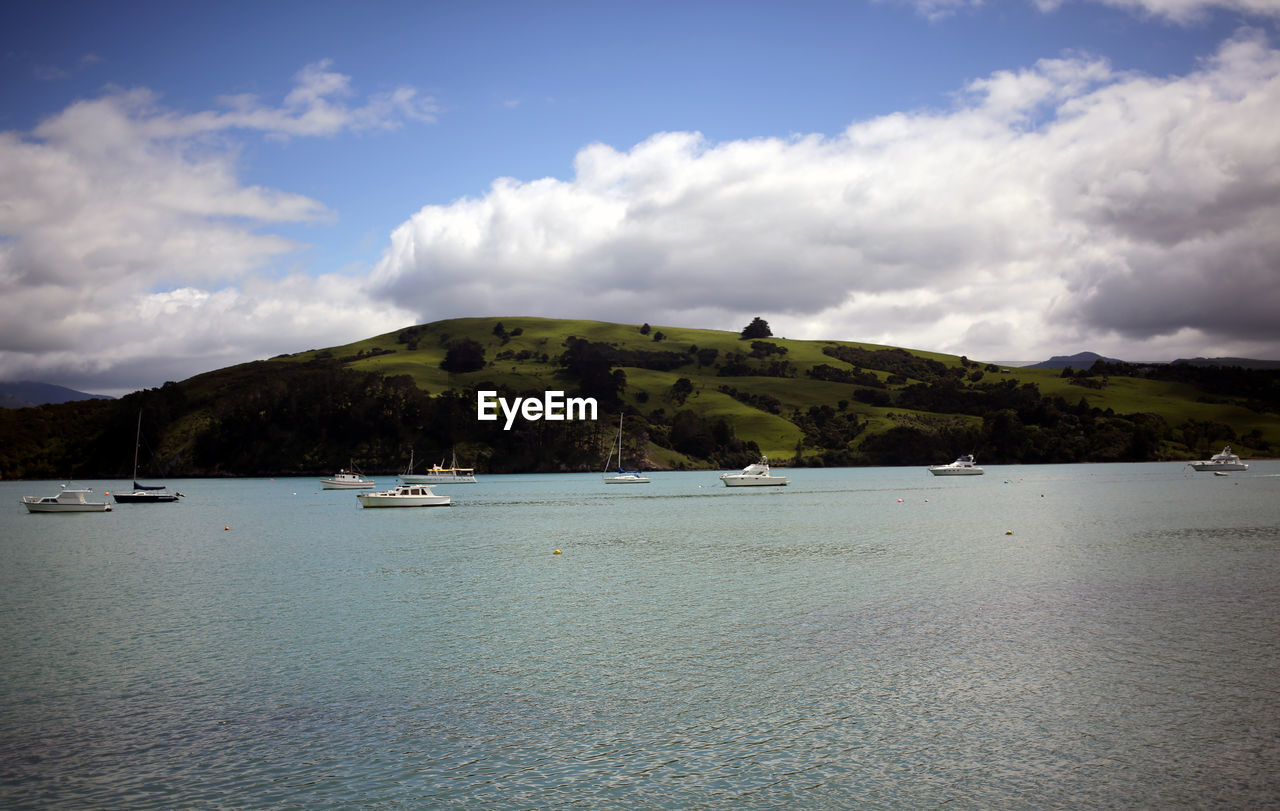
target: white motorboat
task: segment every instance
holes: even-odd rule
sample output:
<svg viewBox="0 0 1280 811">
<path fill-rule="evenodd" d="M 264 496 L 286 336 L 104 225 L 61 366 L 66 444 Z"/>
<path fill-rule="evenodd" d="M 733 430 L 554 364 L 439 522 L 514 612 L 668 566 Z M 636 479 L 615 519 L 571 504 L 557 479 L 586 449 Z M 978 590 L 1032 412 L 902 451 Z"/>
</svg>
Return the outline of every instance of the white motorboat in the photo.
<svg viewBox="0 0 1280 811">
<path fill-rule="evenodd" d="M 366 479 L 353 469 L 352 470 L 340 469 L 340 471 L 332 477 L 321 479 L 322 489 L 371 489 L 376 486 L 374 480 Z"/>
<path fill-rule="evenodd" d="M 411 458 L 408 469 L 398 477 L 406 484 L 477 483 L 473 468 L 463 468 L 457 466 L 456 454 L 454 452 L 450 467 L 445 467 L 441 464 L 434 465 L 424 473 L 413 473 L 413 455 L 411 450 Z"/>
<path fill-rule="evenodd" d="M 613 454 L 613 449 L 611 445 L 610 454 L 606 461 L 603 477 L 604 483 L 613 484 L 626 484 L 649 483 L 650 479 L 644 476 L 638 471 L 624 469 L 622 465 L 622 436 L 623 416 L 620 415 L 616 447 L 618 459 L 618 465 L 616 474 L 610 474 L 609 469 Z"/>
<path fill-rule="evenodd" d="M 929 472 L 935 476 L 983 475 L 984 471 L 981 467 L 976 466 L 973 454 L 959 456 L 955 461 L 948 464 L 933 465 L 928 468 Z"/>
<path fill-rule="evenodd" d="M 367 493 L 362 493 L 355 495 L 363 508 L 451 506 L 450 496 L 435 494 L 430 486 L 415 484 L 401 484 L 390 490 Z"/>
<path fill-rule="evenodd" d="M 75 512 L 110 512 L 113 508 L 109 502 L 90 501 L 87 497 L 93 494 L 93 490 L 72 488 L 68 485 L 63 485 L 58 495 L 45 497 L 23 496 L 21 502 L 30 513 Z"/>
<path fill-rule="evenodd" d="M 1203 472 L 1208 471 L 1218 472 L 1225 471 L 1244 471 L 1248 470 L 1248 464 L 1241 462 L 1240 458 L 1232 452 L 1231 448 L 1228 444 L 1220 453 L 1214 455 L 1208 460 L 1197 461 L 1188 463 L 1194 470 Z"/>
<path fill-rule="evenodd" d="M 766 456 L 762 456 L 760 462 L 749 465 L 740 472 L 722 474 L 720 478 L 726 486 L 779 486 L 789 484 L 789 478 L 781 476 L 772 476 Z"/>
</svg>

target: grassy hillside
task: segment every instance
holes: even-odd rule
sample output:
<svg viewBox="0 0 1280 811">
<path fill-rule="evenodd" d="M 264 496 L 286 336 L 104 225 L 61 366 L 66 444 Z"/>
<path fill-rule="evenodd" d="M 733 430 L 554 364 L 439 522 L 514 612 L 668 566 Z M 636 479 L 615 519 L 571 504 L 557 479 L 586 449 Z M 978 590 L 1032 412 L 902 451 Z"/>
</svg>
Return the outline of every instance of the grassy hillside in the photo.
<svg viewBox="0 0 1280 811">
<path fill-rule="evenodd" d="M 340 358 L 353 369 L 408 376 L 421 388 L 432 393 L 481 387 L 500 387 L 523 392 L 572 387 L 556 362 L 569 335 L 612 345 L 621 350 L 680 353 L 688 361 L 669 370 L 618 365 L 627 377 L 622 399 L 627 409 L 645 415 L 684 407 L 708 419 L 725 418 L 739 438 L 753 442 L 769 457 L 791 460 L 805 438 L 792 413 L 847 402 L 846 410 L 867 423 L 863 435 L 850 444 L 855 451 L 865 438 L 901 426 L 981 425 L 981 418 L 974 415 L 946 415 L 910 408 L 867 404 L 854 400 L 855 384 L 814 379 L 807 374 L 820 365 L 853 369 L 822 351 L 828 347 L 849 347 L 874 351 L 894 348 L 854 342 L 768 338 L 767 342 L 787 350 L 769 357 L 789 364 L 788 376 L 725 375 L 725 366 L 735 353 L 750 356 L 752 342 L 732 332 L 653 325 L 645 335 L 640 324 L 520 317 L 450 319 L 414 328 L 408 341 L 403 330 L 339 347 L 292 356 L 296 361 L 328 356 Z M 1233 402 L 1205 402 L 1204 392 L 1186 383 L 1112 376 L 1102 388 L 1082 387 L 1061 376 L 1061 370 L 1000 367 L 955 356 L 911 350 L 915 357 L 938 362 L 962 377 L 962 385 L 1033 384 L 1045 398 L 1062 398 L 1073 406 L 1082 401 L 1102 412 L 1155 414 L 1171 428 L 1193 420 L 1229 426 L 1231 435 L 1199 437 L 1192 444 L 1168 437 L 1162 455 L 1177 458 L 1218 450 L 1215 446 L 1232 440 L 1242 452 L 1257 455 L 1280 443 L 1280 414 L 1254 410 Z M 451 375 L 440 367 L 449 344 L 466 338 L 482 345 L 487 365 L 477 371 Z M 724 386 L 777 399 L 780 413 L 771 414 L 721 392 Z M 913 375 L 890 382 L 891 371 L 867 366 L 862 370 L 878 377 L 889 394 L 927 381 Z M 693 391 L 680 406 L 672 397 L 672 388 L 681 377 L 691 382 Z M 717 350 L 718 356 L 710 364 L 699 363 L 697 351 Z M 800 452 L 807 457 L 823 449 L 808 447 Z"/>
<path fill-rule="evenodd" d="M 1203 458 L 1230 442 L 1243 457 L 1269 456 L 1280 442 L 1280 371 L 1208 367 L 1139 367 L 1100 363 L 1086 371 L 1010 368 L 965 358 L 854 342 L 743 338 L 734 332 L 591 321 L 507 317 L 454 319 L 403 329 L 343 346 L 301 352 L 223 369 L 111 401 L 91 401 L 0 411 L 0 477 L 128 476 L 135 423 L 143 413 L 142 476 L 311 475 L 354 464 L 370 473 L 395 473 L 412 453 L 427 464 L 456 451 L 461 462 L 490 471 L 599 470 L 621 413 L 626 415 L 626 458 L 649 468 L 737 468 L 763 454 L 784 465 L 912 465 L 942 462 L 971 451 L 990 464 Z M 595 423 L 516 422 L 511 430 L 476 420 L 476 389 L 493 389 L 508 397 L 558 390 L 599 399 L 602 412 Z"/>
</svg>

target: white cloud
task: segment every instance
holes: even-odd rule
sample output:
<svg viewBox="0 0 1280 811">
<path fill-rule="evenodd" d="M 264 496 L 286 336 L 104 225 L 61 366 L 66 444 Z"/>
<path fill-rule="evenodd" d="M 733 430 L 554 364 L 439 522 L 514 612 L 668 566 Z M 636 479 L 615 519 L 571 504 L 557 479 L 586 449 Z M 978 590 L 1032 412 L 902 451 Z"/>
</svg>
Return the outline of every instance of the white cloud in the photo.
<svg viewBox="0 0 1280 811">
<path fill-rule="evenodd" d="M 1273 0 L 1093 0 L 1102 4 L 1137 13 L 1166 19 L 1179 24 L 1190 24 L 1201 20 L 1214 11 L 1218 10 L 1256 15 L 1264 17 L 1280 17 L 1280 4 Z M 1046 11 L 1053 10 L 1067 0 L 1034 0 L 1038 8 Z"/>
<path fill-rule="evenodd" d="M 99 98 L 76 102 L 30 133 L 0 132 L 0 378 L 57 379 L 136 367 L 141 375 L 110 384 L 108 394 L 155 383 L 157 373 L 179 380 L 196 368 L 209 368 L 297 348 L 300 340 L 328 346 L 337 334 L 360 338 L 408 318 L 392 304 L 374 304 L 364 297 L 360 280 L 335 276 L 267 281 L 253 277 L 300 248 L 289 239 L 260 230 L 264 225 L 323 221 L 332 216 L 323 204 L 306 196 L 243 184 L 238 176 L 232 130 L 256 130 L 277 138 L 391 128 L 408 118 L 429 119 L 431 107 L 406 88 L 350 106 L 349 80 L 319 62 L 299 72 L 294 88 L 277 109 L 247 97 L 236 100 L 230 111 L 182 114 L 162 108 L 148 90 L 115 90 Z"/>
<path fill-rule="evenodd" d="M 1280 3 L 1275 0 L 1028 0 L 1041 12 L 1052 12 L 1069 2 L 1093 2 L 1132 12 L 1141 15 L 1165 19 L 1178 24 L 1190 24 L 1201 20 L 1214 11 L 1223 11 L 1256 15 L 1260 17 L 1280 17 Z M 931 20 L 940 20 L 968 10 L 980 9 L 986 5 L 985 0 L 892 0 L 898 3 L 912 8 L 921 16 Z"/>
<path fill-rule="evenodd" d="M 903 113 L 855 123 L 837 137 L 770 138 L 712 144 L 695 133 L 660 133 L 624 152 L 598 143 L 579 152 L 572 180 L 497 181 L 483 197 L 423 209 L 397 229 L 371 281 L 380 295 L 416 310 L 422 320 L 479 313 L 572 316 L 738 329 L 754 315 L 766 315 L 778 332 L 797 337 L 838 337 L 954 352 L 985 359 L 1034 359 L 1088 348 L 1147 360 L 1199 354 L 1280 355 L 1274 315 L 1280 308 L 1280 240 L 1273 226 L 1280 218 L 1280 56 L 1261 36 L 1245 30 L 1194 74 L 1172 80 L 1114 74 L 1105 62 L 1080 58 L 1044 60 L 1028 71 L 1001 73 L 970 84 L 951 111 Z"/>
</svg>

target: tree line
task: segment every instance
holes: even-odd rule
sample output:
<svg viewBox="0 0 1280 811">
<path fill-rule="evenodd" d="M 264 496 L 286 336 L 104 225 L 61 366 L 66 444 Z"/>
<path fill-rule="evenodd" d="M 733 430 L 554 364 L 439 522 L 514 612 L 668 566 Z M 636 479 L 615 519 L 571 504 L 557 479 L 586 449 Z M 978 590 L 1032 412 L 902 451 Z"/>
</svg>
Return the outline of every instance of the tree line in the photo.
<svg viewBox="0 0 1280 811">
<path fill-rule="evenodd" d="M 430 395 L 406 377 L 349 369 L 338 358 L 258 361 L 137 392 L 117 400 L 92 400 L 0 411 L 0 478 L 129 478 L 139 413 L 142 417 L 139 477 L 326 474 L 351 464 L 371 473 L 397 473 L 413 451 L 419 459 L 457 449 L 461 461 L 489 472 L 599 470 L 619 413 L 627 413 L 628 459 L 640 459 L 648 443 L 686 455 L 695 466 L 741 467 L 759 456 L 759 447 L 736 436 L 731 420 L 707 418 L 685 404 L 694 389 L 687 378 L 678 379 L 659 405 L 640 393 L 628 399 L 625 366 L 670 370 L 686 364 L 793 374 L 782 347 L 767 341 L 767 324 L 753 331 L 750 352 L 639 350 L 569 337 L 554 360 L 559 380 L 571 395 L 596 397 L 603 410 L 599 422 L 517 422 L 511 429 L 475 419 L 475 389 L 453 390 Z M 1035 384 L 983 377 L 979 364 L 946 365 L 899 350 L 827 351 L 844 366 L 818 365 L 810 375 L 850 385 L 847 399 L 798 409 L 739 384 L 719 389 L 748 406 L 790 420 L 803 436 L 790 463 L 809 465 L 915 465 L 945 461 L 962 452 L 976 452 L 990 464 L 1154 460 L 1176 447 L 1212 450 L 1217 442 L 1240 442 L 1258 451 L 1270 450 L 1258 429 L 1238 432 L 1228 424 L 1191 418 L 1175 425 L 1154 414 L 1124 414 L 1042 394 Z M 1180 365 L 1138 366 L 1098 361 L 1088 371 L 1063 373 L 1105 387 L 1110 379 L 1127 375 L 1175 380 L 1196 386 L 1204 399 L 1237 404 L 1270 414 L 1280 410 L 1280 371 Z M 891 428 L 874 433 L 855 402 L 887 409 Z M 483 384 L 507 398 L 542 394 Z"/>
</svg>

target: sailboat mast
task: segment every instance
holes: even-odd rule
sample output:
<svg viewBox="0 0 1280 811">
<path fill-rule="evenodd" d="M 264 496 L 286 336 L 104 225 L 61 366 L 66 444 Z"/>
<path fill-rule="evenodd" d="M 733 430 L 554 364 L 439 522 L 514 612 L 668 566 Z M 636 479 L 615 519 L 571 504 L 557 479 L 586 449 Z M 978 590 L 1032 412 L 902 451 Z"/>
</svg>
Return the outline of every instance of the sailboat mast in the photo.
<svg viewBox="0 0 1280 811">
<path fill-rule="evenodd" d="M 135 440 L 135 455 L 133 469 L 133 479 L 136 484 L 137 478 L 137 471 L 140 442 L 140 434 L 141 412 L 139 410 Z"/>
</svg>

